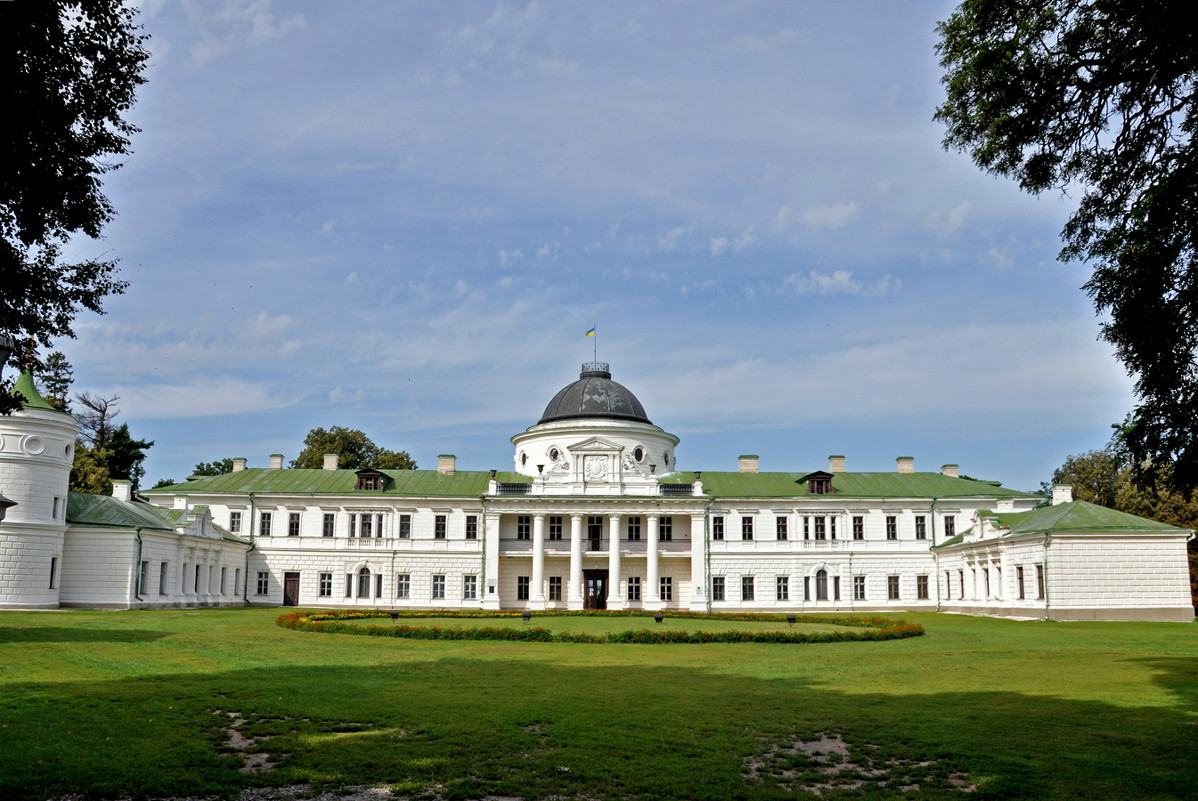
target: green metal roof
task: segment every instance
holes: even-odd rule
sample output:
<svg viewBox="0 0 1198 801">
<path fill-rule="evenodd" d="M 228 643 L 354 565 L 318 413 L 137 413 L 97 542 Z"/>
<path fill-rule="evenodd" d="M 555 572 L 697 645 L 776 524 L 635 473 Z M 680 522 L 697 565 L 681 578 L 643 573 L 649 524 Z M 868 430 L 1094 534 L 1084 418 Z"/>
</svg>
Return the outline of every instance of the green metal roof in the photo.
<svg viewBox="0 0 1198 801">
<path fill-rule="evenodd" d="M 1184 529 L 1083 501 L 1075 501 L 1052 506 L 1047 506 L 1020 513 L 1003 513 L 995 516 L 1000 525 L 1010 529 L 1008 536 L 1031 533 L 1080 532 L 1163 531 L 1180 531 Z"/>
<path fill-rule="evenodd" d="M 997 486 L 991 482 L 946 476 L 940 473 L 848 472 L 832 474 L 833 498 L 959 498 L 974 497 L 997 498 L 1032 497 L 1031 494 Z M 752 473 L 702 471 L 700 477 L 705 495 L 717 498 L 776 498 L 807 497 L 806 479 L 810 472 L 794 473 L 764 472 Z M 662 477 L 662 484 L 692 483 L 694 474 L 684 472 Z"/>
<path fill-rule="evenodd" d="M 28 370 L 23 370 L 14 385 L 14 391 L 19 393 L 25 398 L 24 407 L 56 412 L 66 414 L 54 407 L 42 397 L 36 388 L 32 373 Z"/>
<path fill-rule="evenodd" d="M 175 531 L 168 510 L 164 510 L 145 504 L 125 502 L 111 496 L 74 492 L 68 492 L 67 523 L 82 525 L 150 529 L 166 531 Z"/>
<path fill-rule="evenodd" d="M 486 493 L 491 476 L 489 471 L 459 471 L 447 474 L 432 470 L 379 470 L 390 479 L 381 491 L 356 490 L 357 470 L 288 469 L 248 468 L 241 471 L 206 477 L 143 492 L 148 495 L 160 493 L 171 494 L 183 492 L 190 494 L 293 494 L 378 496 L 475 497 Z M 514 473 L 497 473 L 496 480 L 502 483 L 532 483 L 530 477 Z"/>
</svg>

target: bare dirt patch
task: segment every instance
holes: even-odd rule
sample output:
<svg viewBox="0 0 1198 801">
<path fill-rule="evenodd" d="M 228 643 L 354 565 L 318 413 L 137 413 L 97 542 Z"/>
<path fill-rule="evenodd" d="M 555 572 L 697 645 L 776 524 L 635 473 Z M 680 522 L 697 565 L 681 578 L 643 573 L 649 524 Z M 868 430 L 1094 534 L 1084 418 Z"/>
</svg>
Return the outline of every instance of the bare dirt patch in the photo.
<svg viewBox="0 0 1198 801">
<path fill-rule="evenodd" d="M 966 774 L 950 770 L 935 760 L 911 760 L 878 756 L 879 746 L 851 744 L 845 741 L 838 732 L 820 732 L 815 737 L 805 738 L 795 736 L 780 742 L 762 739 L 762 750 L 745 758 L 742 763 L 742 776 L 756 783 L 772 783 L 787 791 L 805 790 L 821 796 L 833 791 L 883 789 L 906 793 L 934 787 L 968 793 L 977 789 Z"/>
</svg>

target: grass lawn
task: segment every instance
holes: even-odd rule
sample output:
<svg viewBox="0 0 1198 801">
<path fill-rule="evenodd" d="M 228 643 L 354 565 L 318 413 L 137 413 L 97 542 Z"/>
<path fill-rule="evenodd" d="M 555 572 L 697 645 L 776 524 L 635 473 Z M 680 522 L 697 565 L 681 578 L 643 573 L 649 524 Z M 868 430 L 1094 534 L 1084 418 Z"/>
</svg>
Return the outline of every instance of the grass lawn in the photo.
<svg viewBox="0 0 1198 801">
<path fill-rule="evenodd" d="M 926 614 L 901 615 L 926 627 L 926 636 L 894 641 L 793 645 L 596 645 L 406 640 L 300 632 L 274 626 L 280 609 L 0 613 L 0 798 L 233 794 L 245 786 L 308 783 L 320 788 L 375 783 L 425 797 L 474 798 L 491 795 L 582 798 L 763 799 L 834 797 L 1093 799 L 1198 799 L 1198 625 L 1020 622 Z M 241 773 L 246 755 L 227 746 L 230 720 L 274 766 L 264 773 Z M 612 619 L 563 618 L 552 624 L 575 630 L 606 630 Z"/>
</svg>

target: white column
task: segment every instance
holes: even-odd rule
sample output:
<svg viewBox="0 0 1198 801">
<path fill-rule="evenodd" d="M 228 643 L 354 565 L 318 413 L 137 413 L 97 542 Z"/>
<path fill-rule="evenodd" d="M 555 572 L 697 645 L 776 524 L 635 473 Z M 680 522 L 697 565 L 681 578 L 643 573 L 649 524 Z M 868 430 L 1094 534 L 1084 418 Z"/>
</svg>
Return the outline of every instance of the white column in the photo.
<svg viewBox="0 0 1198 801">
<path fill-rule="evenodd" d="M 691 515 L 691 575 L 692 591 L 690 605 L 691 611 L 705 611 L 707 607 L 706 544 L 705 515 Z"/>
<path fill-rule="evenodd" d="M 583 520 L 581 515 L 575 514 L 571 516 L 570 584 L 567 605 L 568 610 L 580 610 L 584 608 L 583 587 L 582 556 Z"/>
<path fill-rule="evenodd" d="M 621 565 L 620 540 L 621 530 L 621 515 L 614 514 L 609 517 L 609 566 L 607 608 L 611 610 L 623 610 L 625 606 L 624 596 L 620 589 Z"/>
<path fill-rule="evenodd" d="M 533 518 L 532 570 L 529 608 L 536 610 L 545 610 L 544 579 L 544 530 L 545 518 L 544 514 L 535 514 Z"/>
<path fill-rule="evenodd" d="M 483 590 L 483 608 L 489 610 L 497 610 L 501 608 L 501 600 L 499 592 L 499 581 L 500 515 L 496 513 L 489 513 L 484 516 L 484 545 L 485 559 L 484 566 L 485 580 Z"/>
<path fill-rule="evenodd" d="M 657 515 L 648 515 L 646 552 L 647 556 L 647 586 L 644 593 L 644 608 L 653 611 L 659 610 L 662 606 L 659 594 L 658 545 L 658 527 L 659 519 Z"/>
</svg>

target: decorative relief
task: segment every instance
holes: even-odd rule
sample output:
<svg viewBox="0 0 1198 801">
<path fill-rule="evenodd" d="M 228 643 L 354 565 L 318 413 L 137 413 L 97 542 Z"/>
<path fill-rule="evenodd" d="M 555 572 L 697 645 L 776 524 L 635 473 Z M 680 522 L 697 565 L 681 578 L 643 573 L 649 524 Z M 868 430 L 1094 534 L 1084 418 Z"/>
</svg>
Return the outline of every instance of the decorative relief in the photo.
<svg viewBox="0 0 1198 801">
<path fill-rule="evenodd" d="M 45 442 L 40 436 L 32 435 L 25 438 L 23 445 L 25 452 L 30 455 L 40 455 L 45 449 Z"/>
<path fill-rule="evenodd" d="M 584 469 L 587 479 L 592 481 L 605 479 L 607 471 L 607 457 L 599 455 L 589 455 L 585 457 Z"/>
</svg>

